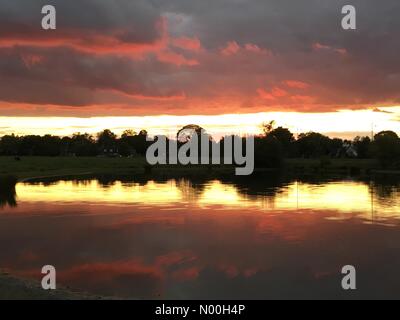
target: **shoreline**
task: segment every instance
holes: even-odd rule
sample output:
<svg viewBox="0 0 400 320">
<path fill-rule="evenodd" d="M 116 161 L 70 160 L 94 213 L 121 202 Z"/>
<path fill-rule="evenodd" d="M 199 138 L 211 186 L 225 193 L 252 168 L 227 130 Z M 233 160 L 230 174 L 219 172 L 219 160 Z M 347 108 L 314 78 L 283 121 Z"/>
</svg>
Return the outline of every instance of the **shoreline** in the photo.
<svg viewBox="0 0 400 320">
<path fill-rule="evenodd" d="M 0 182 L 7 182 L 13 177 L 18 184 L 37 180 L 57 178 L 68 178 L 76 176 L 105 175 L 144 175 L 150 177 L 163 177 L 178 178 L 188 176 L 212 176 L 216 178 L 220 175 L 226 176 L 235 176 L 234 172 L 235 166 L 231 165 L 158 165 L 152 166 L 148 165 L 144 157 L 132 158 L 64 157 L 24 157 L 17 161 L 11 157 L 0 157 Z M 253 174 L 247 177 L 251 177 L 258 173 L 276 173 L 283 172 L 295 175 L 323 175 L 328 174 L 372 176 L 391 175 L 396 176 L 400 175 L 400 170 L 380 167 L 377 160 L 371 159 L 285 159 L 281 167 L 277 168 L 255 168 Z"/>
</svg>

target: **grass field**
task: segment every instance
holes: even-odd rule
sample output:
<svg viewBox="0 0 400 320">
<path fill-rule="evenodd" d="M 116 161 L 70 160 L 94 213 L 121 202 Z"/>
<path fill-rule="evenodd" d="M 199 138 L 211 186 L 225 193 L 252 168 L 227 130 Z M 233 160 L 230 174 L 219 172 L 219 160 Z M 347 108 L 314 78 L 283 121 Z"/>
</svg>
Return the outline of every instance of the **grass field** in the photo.
<svg viewBox="0 0 400 320">
<path fill-rule="evenodd" d="M 144 158 L 118 158 L 84 157 L 21 157 L 21 161 L 17 161 L 12 157 L 0 157 L 0 176 L 8 175 L 12 175 L 20 179 L 47 176 L 55 176 L 76 175 L 90 173 L 119 173 L 143 170 L 146 163 Z"/>
<path fill-rule="evenodd" d="M 0 176 L 13 176 L 20 180 L 30 178 L 90 174 L 119 174 L 137 172 L 143 174 L 148 166 L 144 157 L 130 158 L 85 157 L 23 157 L 18 161 L 11 157 L 0 157 Z M 315 171 L 325 171 L 344 172 L 355 169 L 367 172 L 370 170 L 379 168 L 377 161 L 368 159 L 285 159 L 284 166 L 289 170 L 312 173 Z M 177 171 L 182 172 L 200 173 L 225 172 L 233 172 L 233 166 L 199 166 L 195 165 L 189 166 L 164 166 L 155 166 L 152 172 L 158 175 L 168 174 L 173 176 Z"/>
<path fill-rule="evenodd" d="M 145 173 L 150 168 L 144 157 L 128 158 L 88 157 L 23 157 L 18 161 L 11 157 L 0 157 L 0 177 L 11 176 L 15 177 L 20 181 L 26 179 L 57 176 L 79 175 L 88 174 L 104 174 Z M 179 175 L 184 174 L 192 174 L 209 173 L 211 168 L 205 165 L 191 165 L 187 166 L 173 165 L 159 165 L 152 168 L 152 173 L 156 175 L 161 175 L 174 176 L 179 170 Z M 222 165 L 220 166 L 213 166 L 213 170 L 221 172 L 233 172 L 233 167 Z"/>
</svg>

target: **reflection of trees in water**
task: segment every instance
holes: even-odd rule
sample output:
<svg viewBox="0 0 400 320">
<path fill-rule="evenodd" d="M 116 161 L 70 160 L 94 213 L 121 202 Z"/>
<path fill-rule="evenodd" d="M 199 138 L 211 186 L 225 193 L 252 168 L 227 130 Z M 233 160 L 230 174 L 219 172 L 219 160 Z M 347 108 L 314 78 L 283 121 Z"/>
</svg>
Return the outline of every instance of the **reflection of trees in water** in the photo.
<svg viewBox="0 0 400 320">
<path fill-rule="evenodd" d="M 290 181 L 277 171 L 273 173 L 266 173 L 258 174 L 253 177 L 242 176 L 238 176 L 232 177 L 223 181 L 225 183 L 229 183 L 233 185 L 237 188 L 238 192 L 244 195 L 251 196 L 275 196 L 277 191 L 283 186 Z"/>
<path fill-rule="evenodd" d="M 176 185 L 178 189 L 179 189 L 181 193 L 182 199 L 185 202 L 191 202 L 196 201 L 199 197 L 200 193 L 199 188 L 196 188 L 197 185 L 186 179 L 180 179 L 176 181 Z"/>
<path fill-rule="evenodd" d="M 111 187 L 115 185 L 116 181 L 109 178 L 105 176 L 102 176 L 97 179 L 98 182 L 101 186 L 106 188 Z"/>
<path fill-rule="evenodd" d="M 188 200 L 193 199 L 197 199 L 204 190 L 207 184 L 214 180 L 218 180 L 223 184 L 227 184 L 231 185 L 244 197 L 250 200 L 262 197 L 273 199 L 279 192 L 283 192 L 285 187 L 295 183 L 296 181 L 302 184 L 317 185 L 324 185 L 332 182 L 343 181 L 344 176 L 306 176 L 298 177 L 286 175 L 281 172 L 265 172 L 250 176 L 221 176 L 213 178 L 202 177 L 190 178 L 185 178 L 178 180 L 177 186 L 181 190 L 183 194 L 187 194 Z M 380 200 L 384 201 L 387 206 L 390 201 L 398 202 L 400 195 L 400 176 L 388 178 L 382 177 L 374 177 L 373 182 L 373 191 Z M 371 179 L 352 178 L 351 181 L 358 181 L 371 187 L 370 183 Z"/>
<path fill-rule="evenodd" d="M 394 206 L 398 205 L 400 196 L 400 176 L 392 176 L 387 175 L 383 176 L 378 176 L 373 179 L 369 185 L 370 191 L 373 195 L 376 202 L 379 204 L 386 206 Z"/>
<path fill-rule="evenodd" d="M 10 176 L 6 176 L 4 177 L 0 177 L 0 208 L 1 208 L 7 205 L 11 207 L 15 207 L 17 206 L 16 197 L 16 191 L 15 187 L 17 180 L 15 177 Z"/>
<path fill-rule="evenodd" d="M 119 181 L 123 186 L 128 188 L 133 184 L 142 186 L 146 186 L 149 182 L 164 184 L 169 182 L 174 183 L 181 193 L 183 201 L 192 202 L 199 199 L 207 187 L 214 181 L 218 181 L 223 184 L 232 186 L 244 198 L 248 200 L 260 200 L 260 196 L 265 201 L 268 206 L 272 206 L 275 198 L 279 192 L 284 192 L 285 188 L 293 184 L 297 181 L 301 184 L 322 185 L 332 182 L 345 180 L 343 176 L 323 176 L 315 175 L 293 176 L 280 171 L 272 171 L 258 172 L 251 176 L 233 176 L 230 174 L 219 173 L 210 171 L 209 174 L 195 175 L 190 175 L 182 174 L 180 177 L 178 171 L 171 175 L 160 176 L 156 175 L 141 174 L 129 175 L 113 174 L 86 176 L 62 179 L 68 181 L 73 181 L 73 185 L 89 185 L 95 180 L 103 187 L 107 188 L 113 186 Z M 366 178 L 351 178 L 351 181 L 358 181 L 369 186 L 370 190 L 377 202 L 387 206 L 398 201 L 400 194 L 400 176 L 382 177 Z M 15 187 L 12 189 L 5 190 L 1 192 L 1 203 L 6 203 L 10 205 L 15 204 Z M 51 185 L 60 180 L 54 178 L 39 182 L 44 185 Z"/>
</svg>

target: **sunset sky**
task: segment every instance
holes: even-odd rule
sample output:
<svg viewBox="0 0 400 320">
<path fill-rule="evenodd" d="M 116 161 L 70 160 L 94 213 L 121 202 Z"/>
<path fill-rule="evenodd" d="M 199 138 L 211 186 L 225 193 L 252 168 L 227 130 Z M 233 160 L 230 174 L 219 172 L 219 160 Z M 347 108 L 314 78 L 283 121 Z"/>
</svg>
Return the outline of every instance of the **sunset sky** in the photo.
<svg viewBox="0 0 400 320">
<path fill-rule="evenodd" d="M 56 0 L 2 0 L 0 4 L 0 134 L 50 134 L 68 135 L 74 132 L 96 132 L 107 127 L 118 133 L 127 128 L 146 129 L 152 134 L 172 132 L 183 125 L 193 123 L 201 125 L 213 134 L 234 133 L 257 133 L 263 121 L 276 120 L 277 125 L 288 126 L 294 133 L 314 130 L 334 136 L 350 137 L 388 129 L 400 133 L 400 41 L 400 1 L 386 0 L 382 3 L 372 0 L 203 0 L 199 1 L 177 0 L 83 0 L 78 1 Z M 341 28 L 341 8 L 348 3 L 357 8 L 357 31 L 346 31 Z M 57 8 L 57 30 L 44 31 L 41 27 L 41 7 L 48 3 Z"/>
</svg>

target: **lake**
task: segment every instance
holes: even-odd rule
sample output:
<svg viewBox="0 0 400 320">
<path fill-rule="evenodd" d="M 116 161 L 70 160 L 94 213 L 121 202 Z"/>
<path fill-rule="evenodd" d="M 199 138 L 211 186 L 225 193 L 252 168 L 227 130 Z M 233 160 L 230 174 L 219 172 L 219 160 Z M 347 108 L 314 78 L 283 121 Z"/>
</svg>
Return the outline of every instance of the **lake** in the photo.
<svg viewBox="0 0 400 320">
<path fill-rule="evenodd" d="M 16 184 L 16 194 L 1 196 L 0 221 L 0 267 L 22 277 L 40 279 L 42 266 L 50 264 L 57 268 L 57 284 L 97 295 L 144 299 L 215 299 L 336 298 L 400 298 L 400 179 L 310 178 L 293 179 L 276 176 L 261 175 L 256 178 L 238 178 L 211 180 L 201 178 L 154 180 L 143 177 L 92 177 L 69 180 L 51 180 Z M 344 291 L 341 286 L 343 265 L 355 265 L 357 272 L 357 291 Z"/>
</svg>

